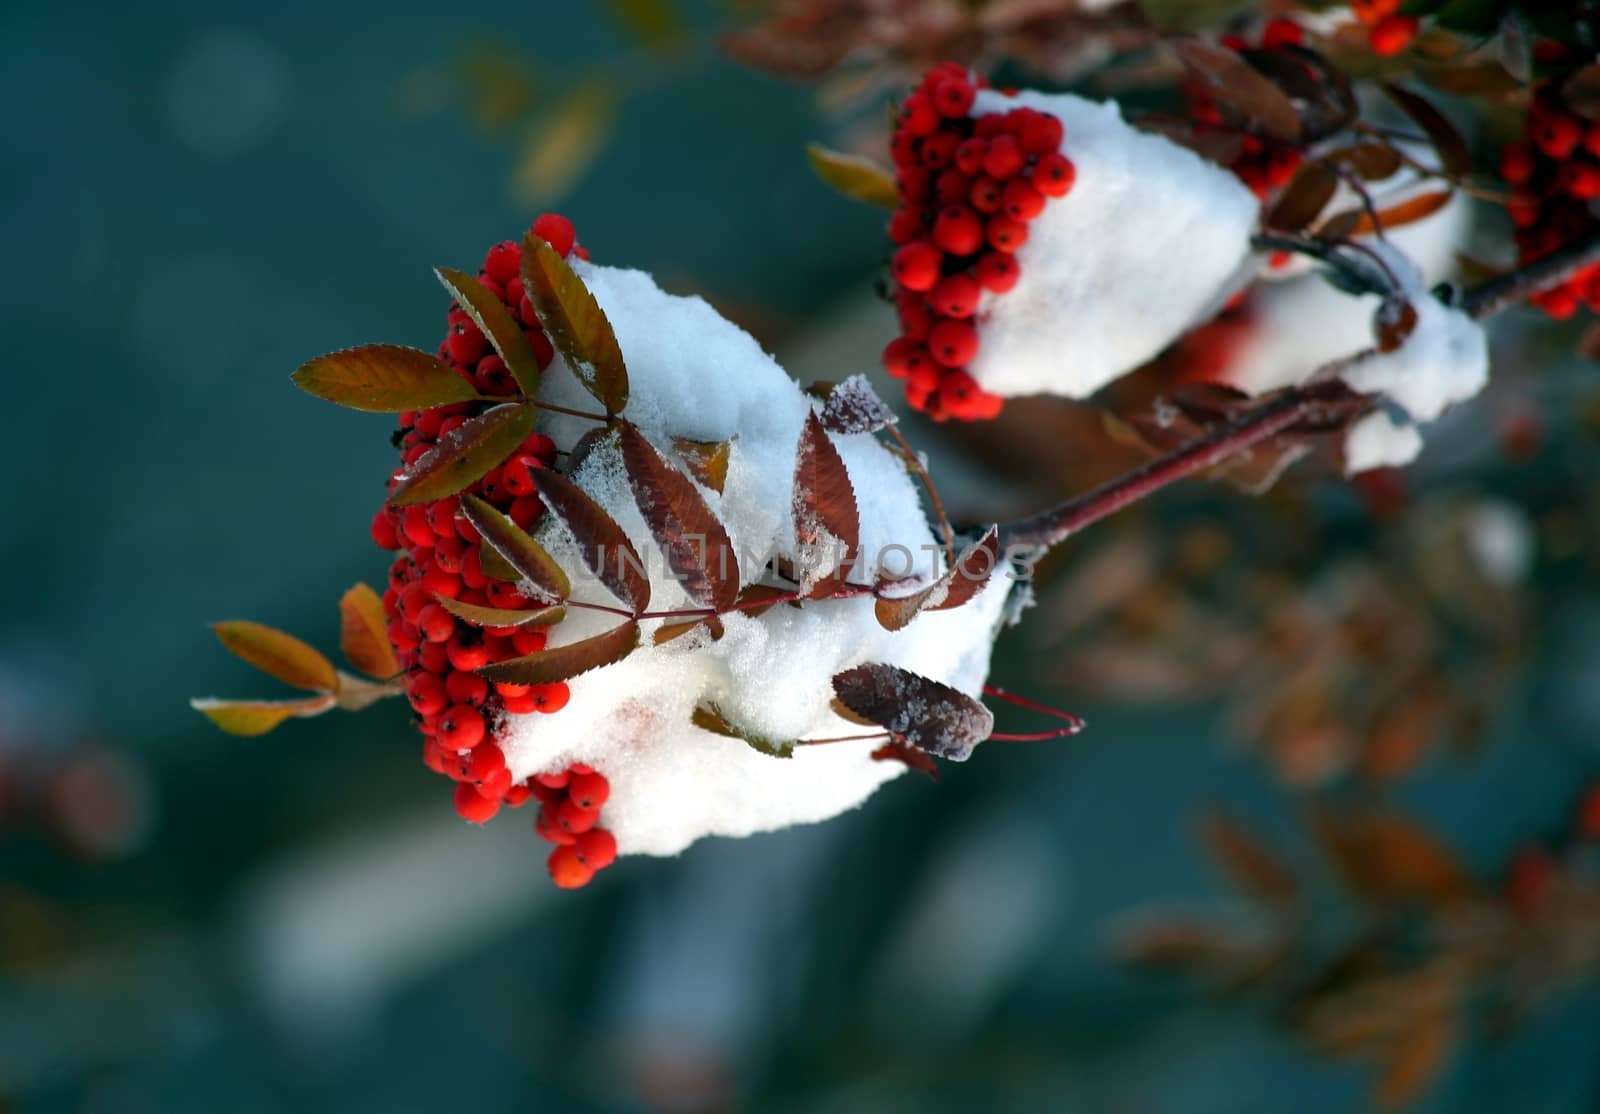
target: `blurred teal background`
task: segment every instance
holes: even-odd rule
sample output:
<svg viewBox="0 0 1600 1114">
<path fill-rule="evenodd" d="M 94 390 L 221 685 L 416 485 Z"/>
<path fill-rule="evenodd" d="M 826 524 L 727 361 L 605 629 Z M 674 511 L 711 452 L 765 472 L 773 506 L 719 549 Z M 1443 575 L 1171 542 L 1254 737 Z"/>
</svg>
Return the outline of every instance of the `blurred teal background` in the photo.
<svg viewBox="0 0 1600 1114">
<path fill-rule="evenodd" d="M 458 823 L 399 706 L 296 723 L 256 741 L 221 736 L 185 705 L 191 694 L 268 695 L 271 684 L 219 650 L 205 623 L 249 616 L 334 647 L 339 592 L 385 572 L 365 529 L 393 459 L 386 419 L 343 413 L 292 390 L 286 375 L 308 356 L 369 339 L 433 346 L 446 308 L 428 267 L 467 266 L 545 207 L 513 188 L 527 120 L 487 129 L 449 88 L 486 57 L 532 73 L 536 100 L 596 71 L 633 85 L 607 142 L 555 206 L 572 217 L 596 259 L 655 270 L 670 287 L 700 290 L 778 350 L 869 368 L 889 324 L 867 301 L 880 255 L 879 216 L 834 197 L 805 168 L 803 141 L 839 137 L 805 90 L 737 69 L 713 50 L 721 8 L 689 6 L 690 43 L 664 60 L 640 47 L 603 4 L 10 5 L 0 17 L 0 187 L 8 481 L 0 492 L 0 577 L 9 588 L 0 625 L 0 1108 L 29 1111 L 1028 1110 L 1177 1114 L 1360 1110 L 1370 1073 L 1309 1054 L 1262 1010 L 1114 964 L 1111 939 L 1120 918 L 1156 903 L 1236 901 L 1191 839 L 1191 816 L 1218 800 L 1309 859 L 1292 796 L 1232 736 L 1214 701 L 1135 706 L 1079 692 L 1051 695 L 1091 719 L 1084 737 L 1047 746 L 987 748 L 936 786 L 905 777 L 856 813 L 819 827 L 695 847 L 676 861 L 626 860 L 578 895 L 553 891 L 525 811 L 478 831 Z M 1540 564 L 1524 664 L 1478 752 L 1434 759 L 1392 796 L 1490 877 L 1519 842 L 1560 826 L 1580 784 L 1600 770 L 1600 592 L 1584 560 Z M 1600 996 L 1592 986 L 1565 994 L 1508 1037 L 1464 1044 L 1424 1109 L 1576 1113 L 1600 1109 Z M 1432 451 L 1416 472 L 1419 491 L 1498 492 L 1535 509 L 1567 508 L 1596 476 L 1594 444 L 1556 439 L 1534 467 L 1511 468 L 1480 452 L 1481 416 Z M 1312 537 L 1359 556 L 1381 546 L 1381 533 L 1347 492 L 1313 487 L 1299 520 Z M 1157 526 L 1187 515 L 1261 537 L 1279 520 L 1229 494 L 1200 488 L 1162 500 Z M 997 682 L 1045 696 L 1039 641 L 1018 632 L 1003 642 Z M 969 517 L 993 512 L 982 469 L 962 471 L 946 448 Z"/>
</svg>

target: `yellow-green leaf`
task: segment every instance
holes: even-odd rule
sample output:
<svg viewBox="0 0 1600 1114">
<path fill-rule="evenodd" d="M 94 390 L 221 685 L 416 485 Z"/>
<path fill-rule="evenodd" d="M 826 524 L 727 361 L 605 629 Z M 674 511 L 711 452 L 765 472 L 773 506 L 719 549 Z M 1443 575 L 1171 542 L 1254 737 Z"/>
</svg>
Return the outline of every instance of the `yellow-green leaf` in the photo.
<svg viewBox="0 0 1600 1114">
<path fill-rule="evenodd" d="M 212 699 L 191 699 L 191 706 L 205 715 L 217 726 L 227 733 L 240 736 L 258 736 L 269 732 L 287 719 L 293 717 L 308 717 L 321 714 L 336 706 L 337 698 L 329 694 L 312 698 L 280 701 L 231 701 Z"/>
<path fill-rule="evenodd" d="M 773 740 L 748 729 L 734 725 L 715 703 L 707 703 L 696 706 L 690 718 L 694 725 L 712 733 L 741 740 L 760 753 L 777 758 L 792 758 L 796 743 L 792 740 Z"/>
<path fill-rule="evenodd" d="M 290 378 L 299 388 L 316 397 L 362 411 L 388 413 L 430 408 L 478 398 L 474 386 L 447 364 L 427 352 L 399 345 L 373 344 L 336 351 L 314 359 L 301 366 Z"/>
<path fill-rule="evenodd" d="M 495 550 L 515 572 L 519 581 L 525 582 L 548 604 L 560 603 L 570 595 L 571 585 L 566 573 L 550 554 L 504 514 L 477 496 L 467 495 L 461 501 L 461 511 L 482 537 L 484 543 Z"/>
<path fill-rule="evenodd" d="M 521 327 L 511 316 L 504 303 L 477 279 L 461 271 L 449 268 L 435 268 L 435 274 L 492 345 L 514 377 L 524 395 L 530 398 L 536 395 L 539 387 L 540 375 L 536 358 Z"/>
<path fill-rule="evenodd" d="M 509 403 L 497 406 L 467 421 L 439 439 L 436 445 L 409 468 L 389 499 L 390 505 L 399 506 L 434 501 L 460 491 L 479 479 L 510 456 L 534 429 L 538 411 L 531 404 Z"/>
<path fill-rule="evenodd" d="M 519 200 L 529 204 L 549 200 L 565 194 L 590 167 L 612 131 L 617 111 L 617 93 L 610 83 L 596 80 L 582 83 L 554 106 L 527 135 L 520 152 L 512 189 Z"/>
<path fill-rule="evenodd" d="M 832 150 L 816 143 L 807 144 L 808 157 L 814 170 L 830 187 L 851 198 L 887 208 L 894 208 L 898 202 L 898 193 L 893 176 L 889 171 L 869 159 Z"/>
<path fill-rule="evenodd" d="M 524 684 L 547 684 L 567 680 L 582 673 L 620 661 L 638 647 L 640 634 L 637 622 L 628 621 L 602 634 L 588 639 L 487 666 L 477 671 L 480 675 L 493 682 Z"/>
<path fill-rule="evenodd" d="M 347 659 L 359 670 L 378 679 L 387 679 L 399 673 L 400 668 L 387 635 L 387 621 L 381 597 L 366 583 L 357 583 L 344 594 L 340 602 L 341 626 L 341 649 Z"/>
<path fill-rule="evenodd" d="M 466 603 L 436 593 L 437 602 L 452 614 L 474 625 L 482 627 L 508 627 L 553 625 L 564 618 L 566 611 L 565 607 L 557 606 L 528 609 L 504 609 Z"/>
<path fill-rule="evenodd" d="M 317 650 L 294 636 L 265 625 L 248 621 L 227 621 L 213 624 L 213 628 L 222 644 L 237 656 L 279 680 L 299 688 L 328 692 L 335 691 L 339 685 L 337 670 L 333 663 Z"/>
<path fill-rule="evenodd" d="M 624 358 L 611 325 L 596 299 L 565 260 L 542 238 L 525 235 L 521 264 L 524 288 L 552 342 L 584 387 L 614 416 L 627 406 L 629 386 Z"/>
<path fill-rule="evenodd" d="M 721 494 L 724 488 L 734 439 L 712 442 L 697 441 L 686 438 L 673 438 L 673 444 L 683 462 L 695 478 L 705 486 Z"/>
</svg>

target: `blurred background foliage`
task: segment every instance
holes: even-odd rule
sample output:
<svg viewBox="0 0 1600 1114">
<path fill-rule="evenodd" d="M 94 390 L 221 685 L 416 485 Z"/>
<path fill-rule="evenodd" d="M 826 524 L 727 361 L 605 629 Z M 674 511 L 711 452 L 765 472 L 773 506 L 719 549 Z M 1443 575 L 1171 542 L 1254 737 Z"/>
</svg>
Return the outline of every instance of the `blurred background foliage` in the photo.
<svg viewBox="0 0 1600 1114">
<path fill-rule="evenodd" d="M 56 1111 L 792 1110 L 1345 1111 L 1383 1098 L 1429 1110 L 1591 1111 L 1600 1106 L 1600 991 L 1579 974 L 1597 928 L 1592 902 L 1559 926 L 1518 919 L 1518 863 L 1564 846 L 1580 791 L 1600 772 L 1600 541 L 1593 373 L 1514 320 L 1500 330 L 1496 391 L 1450 418 L 1417 467 L 1349 489 L 1312 469 L 1260 502 L 1196 484 L 1091 533 L 1046 571 L 1037 610 L 1001 643 L 995 681 L 1083 713 L 1091 729 L 1067 743 L 991 746 L 936 785 L 906 777 L 839 821 L 738 842 L 706 841 L 672 861 L 627 860 L 577 896 L 554 891 L 522 812 L 477 831 L 458 822 L 397 705 L 293 724 L 260 741 L 225 738 L 184 705 L 189 694 L 260 695 L 260 677 L 219 651 L 204 623 L 248 615 L 334 647 L 338 593 L 384 568 L 364 529 L 392 461 L 385 420 L 339 413 L 291 389 L 285 376 L 307 356 L 366 339 L 433 346 L 446 308 L 426 268 L 468 265 L 544 207 L 570 214 L 597 260 L 645 268 L 744 323 L 803 380 L 869 370 L 893 323 L 870 293 L 883 253 L 879 214 L 830 194 L 805 165 L 807 139 L 844 147 L 882 127 L 868 83 L 810 89 L 742 69 L 718 45 L 746 6 L 645 0 L 529 5 L 384 5 L 12 5 L 0 18 L 4 239 L 13 262 L 3 305 L 10 481 L 0 491 L 0 571 L 10 589 L 0 630 L 0 1109 Z M 1029 508 L 1100 479 L 1112 449 L 1093 410 L 1044 401 L 1011 407 L 998 435 L 913 429 L 960 518 Z M 1411 881 L 1350 874 L 1350 841 L 1371 837 Z M 1169 979 L 1125 964 L 1131 953 L 1200 972 Z M 1490 918 L 1502 950 L 1457 946 Z M 1562 851 L 1571 870 L 1594 870 L 1594 844 Z M 1411 1026 L 1402 1003 L 1450 1003 Z"/>
</svg>

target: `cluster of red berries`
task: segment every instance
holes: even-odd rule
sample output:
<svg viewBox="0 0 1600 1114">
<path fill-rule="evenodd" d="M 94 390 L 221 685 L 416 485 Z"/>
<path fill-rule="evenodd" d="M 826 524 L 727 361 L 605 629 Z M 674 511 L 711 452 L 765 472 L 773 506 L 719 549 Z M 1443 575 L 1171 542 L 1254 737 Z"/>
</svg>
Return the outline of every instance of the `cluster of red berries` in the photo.
<svg viewBox="0 0 1600 1114">
<path fill-rule="evenodd" d="M 1419 17 L 1400 13 L 1404 0 L 1352 0 L 1351 7 L 1353 14 L 1367 28 L 1369 44 L 1374 53 L 1386 56 L 1400 53 L 1410 46 L 1420 27 Z"/>
<path fill-rule="evenodd" d="M 1302 153 L 1298 148 L 1278 143 L 1270 143 L 1252 135 L 1243 135 L 1239 152 L 1228 168 L 1262 200 L 1289 184 L 1301 165 Z M 1221 45 L 1240 53 L 1252 49 L 1270 50 L 1303 44 L 1304 30 L 1290 19 L 1274 18 L 1264 23 L 1258 43 L 1252 43 L 1244 35 L 1233 33 L 1222 35 L 1219 40 Z M 1213 96 L 1199 81 L 1191 81 L 1185 88 L 1190 117 L 1197 124 L 1214 127 L 1223 124 L 1223 116 Z"/>
<path fill-rule="evenodd" d="M 514 610 L 537 606 L 514 585 L 487 575 L 481 564 L 481 537 L 460 510 L 459 494 L 428 503 L 379 510 L 371 525 L 378 546 L 400 552 L 392 564 L 384 597 L 389 637 L 407 674 L 407 693 L 424 737 L 423 760 L 429 768 L 455 782 L 455 808 L 465 820 L 484 824 L 503 807 L 517 808 L 534 796 L 544 803 L 536 830 L 561 845 L 548 860 L 552 876 L 561 887 L 581 886 L 615 857 L 615 840 L 596 824 L 609 787 L 603 776 L 583 765 L 514 785 L 499 741 L 509 715 L 559 712 L 569 700 L 567 684 L 524 685 L 488 682 L 476 672 L 488 664 L 540 651 L 547 645 L 545 627 L 477 627 L 453 615 L 437 602 L 441 596 L 468 604 Z M 505 461 L 467 489 L 529 530 L 545 509 L 533 483 L 533 469 L 554 466 L 558 448 L 548 437 L 535 432 Z M 518 390 L 514 377 L 469 316 L 454 305 L 438 355 L 487 397 L 509 396 Z M 520 244 L 508 241 L 491 247 L 477 278 L 502 301 L 523 329 L 542 371 L 554 359 L 554 349 L 522 287 Z M 389 485 L 447 434 L 493 403 L 465 402 L 401 414 L 396 439 L 403 461 Z M 567 218 L 546 213 L 531 228 L 564 257 L 572 253 L 587 259 Z M 574 801 L 592 803 L 594 809 L 581 815 Z"/>
<path fill-rule="evenodd" d="M 1520 263 L 1526 264 L 1595 234 L 1600 224 L 1590 205 L 1600 197 L 1600 123 L 1590 123 L 1569 110 L 1561 97 L 1559 81 L 1540 87 L 1528 112 L 1524 142 L 1510 145 L 1502 152 L 1501 173 L 1514 191 L 1506 209 L 1514 225 Z M 1563 319 L 1573 316 L 1582 304 L 1600 313 L 1600 265 L 1579 270 L 1565 283 L 1539 294 L 1532 300 L 1554 318 Z"/>
<path fill-rule="evenodd" d="M 1025 107 L 973 119 L 970 114 L 977 91 L 988 83 L 956 63 L 944 63 L 931 70 L 901 107 L 891 149 L 901 201 L 889 224 L 889 236 L 898 246 L 891 263 L 901 335 L 889 344 L 882 355 L 887 373 L 904 381 L 908 404 L 936 419 L 985 420 L 999 415 L 1003 400 L 982 390 L 966 370 L 980 348 L 976 317 L 983 292 L 1002 295 L 1014 288 L 1021 274 L 1015 254 L 1027 239 L 1029 223 L 1042 212 L 1049 198 L 1066 196 L 1075 182 L 1075 167 L 1060 151 L 1064 131 L 1057 117 Z"/>
</svg>

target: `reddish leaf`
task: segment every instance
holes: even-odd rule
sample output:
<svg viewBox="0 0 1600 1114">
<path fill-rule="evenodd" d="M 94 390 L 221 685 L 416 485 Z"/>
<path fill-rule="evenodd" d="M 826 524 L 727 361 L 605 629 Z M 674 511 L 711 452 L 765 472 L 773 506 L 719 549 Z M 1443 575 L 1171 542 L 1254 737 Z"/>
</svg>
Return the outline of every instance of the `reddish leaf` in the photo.
<svg viewBox="0 0 1600 1114">
<path fill-rule="evenodd" d="M 845 435 L 875 432 L 897 422 L 897 416 L 877 394 L 864 376 L 857 375 L 849 378 L 827 391 L 821 414 L 822 425 L 830 432 Z"/>
<path fill-rule="evenodd" d="M 1382 1110 L 1402 1110 L 1414 1106 L 1440 1074 L 1456 1041 L 1455 1025 L 1451 1016 L 1443 1011 L 1431 1011 L 1424 1014 L 1410 1030 L 1385 1043 L 1380 1074 L 1373 1088 L 1373 1103 Z"/>
<path fill-rule="evenodd" d="M 689 598 L 704 606 L 727 611 L 738 595 L 740 576 L 737 557 L 726 531 L 689 478 L 670 464 L 630 422 L 618 423 L 618 436 L 624 464 L 639 510 Z"/>
<path fill-rule="evenodd" d="M 533 431 L 538 411 L 530 404 L 503 404 L 492 408 L 464 423 L 439 439 L 436 445 L 407 470 L 388 500 L 392 506 L 400 506 L 434 501 L 460 491 L 478 480 L 509 457 Z"/>
<path fill-rule="evenodd" d="M 629 621 L 602 634 L 577 642 L 483 667 L 478 674 L 493 682 L 520 684 L 548 684 L 566 680 L 592 670 L 623 660 L 638 646 L 640 633 L 637 623 Z"/>
<path fill-rule="evenodd" d="M 544 239 L 528 234 L 524 239 L 521 268 L 526 294 L 538 312 L 539 320 L 553 343 L 585 388 L 612 414 L 619 414 L 627 404 L 629 386 L 624 358 L 610 322 L 592 294 L 568 264 Z"/>
<path fill-rule="evenodd" d="M 536 357 L 521 327 L 513 318 L 503 302 L 477 279 L 460 271 L 449 268 L 435 268 L 435 275 L 493 346 L 512 374 L 524 396 L 532 398 L 539 390 L 540 374 Z"/>
<path fill-rule="evenodd" d="M 889 170 L 868 159 L 831 150 L 816 143 L 808 143 L 807 154 L 813 169 L 823 181 L 838 192 L 853 199 L 892 209 L 898 204 L 898 192 L 893 175 Z"/>
<path fill-rule="evenodd" d="M 761 584 L 752 584 L 741 590 L 737 597 L 735 608 L 739 614 L 751 617 L 758 617 L 780 602 L 787 602 L 792 596 L 788 590 L 774 586 Z"/>
<path fill-rule="evenodd" d="M 557 624 L 565 617 L 566 607 L 555 606 L 526 609 L 504 609 L 466 603 L 437 593 L 434 597 L 442 607 L 453 615 L 478 627 L 502 627 L 543 626 Z"/>
<path fill-rule="evenodd" d="M 219 639 L 227 649 L 250 664 L 287 684 L 304 689 L 331 692 L 339 687 L 338 673 L 333 663 L 317 650 L 294 636 L 262 624 L 246 621 L 225 621 L 212 625 Z"/>
<path fill-rule="evenodd" d="M 834 675 L 833 685 L 838 698 L 848 709 L 891 732 L 911 745 L 943 758 L 961 762 L 968 758 L 976 745 L 992 734 L 993 716 L 984 705 L 952 687 L 891 665 L 872 662 Z"/>
<path fill-rule="evenodd" d="M 713 641 L 720 640 L 725 632 L 720 618 L 713 616 L 704 618 L 687 620 L 682 622 L 664 624 L 657 628 L 652 637 L 652 645 L 659 646 L 675 640 L 694 631 L 703 630 L 709 633 Z"/>
<path fill-rule="evenodd" d="M 694 725 L 711 733 L 741 740 L 758 752 L 775 758 L 792 758 L 796 742 L 792 740 L 772 740 L 748 729 L 733 725 L 715 703 L 707 703 L 697 706 L 690 717 Z"/>
<path fill-rule="evenodd" d="M 586 565 L 613 594 L 634 612 L 642 611 L 649 603 L 651 590 L 642 559 L 629 538 L 606 510 L 568 477 L 549 469 L 537 469 L 534 474 L 534 481 L 544 501 L 567 527 L 578 544 L 580 554 Z"/>
<path fill-rule="evenodd" d="M 987 584 L 999 562 L 1000 553 L 997 528 L 991 527 L 980 540 L 967 548 L 947 571 L 931 585 L 912 595 L 898 598 L 878 598 L 875 602 L 875 614 L 880 624 L 887 630 L 896 631 L 902 629 L 924 611 L 949 609 L 961 606 L 969 601 Z"/>
<path fill-rule="evenodd" d="M 476 388 L 452 367 L 424 351 L 396 345 L 376 344 L 338 350 L 303 364 L 290 378 L 299 388 L 316 397 L 367 412 L 397 413 L 476 399 Z"/>
<path fill-rule="evenodd" d="M 1383 83 L 1382 87 L 1387 95 L 1427 134 L 1445 172 L 1450 175 L 1459 177 L 1470 172 L 1472 168 L 1472 156 L 1466 141 L 1452 123 L 1435 107 L 1423 97 L 1391 83 Z"/>
<path fill-rule="evenodd" d="M 1231 50 L 1199 39 L 1186 38 L 1176 41 L 1175 48 L 1180 58 L 1205 85 L 1207 91 L 1219 104 L 1228 106 L 1268 137 L 1287 142 L 1300 140 L 1302 128 L 1298 111 L 1285 93 Z"/>
<path fill-rule="evenodd" d="M 1269 228 L 1290 232 L 1299 232 L 1308 227 L 1324 209 L 1335 193 L 1339 182 L 1337 175 L 1318 162 L 1306 162 L 1292 181 L 1266 215 L 1265 224 Z"/>
<path fill-rule="evenodd" d="M 936 783 L 940 781 L 940 772 L 932 756 L 926 752 L 897 742 L 890 742 L 873 751 L 870 757 L 876 761 L 899 761 L 914 771 L 924 774 Z"/>
<path fill-rule="evenodd" d="M 556 604 L 567 599 L 571 591 L 570 582 L 565 572 L 546 550 L 530 537 L 508 517 L 477 496 L 467 495 L 461 500 L 461 511 L 481 536 L 485 545 L 493 548 L 517 574 L 523 586 L 524 593 L 543 603 Z"/>
<path fill-rule="evenodd" d="M 1442 190 L 1422 194 L 1379 211 L 1377 216 L 1382 228 L 1386 231 L 1424 219 L 1448 204 L 1453 195 L 1452 191 Z M 1349 235 L 1369 235 L 1377 230 L 1370 215 L 1364 211 L 1358 215 Z"/>
<path fill-rule="evenodd" d="M 1292 901 L 1297 895 L 1298 885 L 1292 872 L 1262 843 L 1230 817 L 1217 810 L 1202 816 L 1198 831 L 1212 857 L 1237 887 L 1267 901 L 1277 903 Z"/>
<path fill-rule="evenodd" d="M 673 438 L 674 447 L 690 472 L 702 484 L 721 495 L 725 485 L 735 435 L 731 439 L 714 442 L 705 442 L 682 438 Z"/>
<path fill-rule="evenodd" d="M 338 699 L 332 695 L 322 695 L 312 698 L 278 701 L 232 701 L 212 699 L 195 699 L 190 701 L 192 707 L 206 715 L 214 724 L 227 733 L 239 736 L 251 737 L 266 734 L 290 717 L 309 717 L 321 714 L 335 707 Z"/>
<path fill-rule="evenodd" d="M 1345 167 L 1363 179 L 1370 181 L 1382 180 L 1392 176 L 1400 169 L 1402 162 L 1400 154 L 1388 143 L 1377 141 L 1365 141 L 1331 153 L 1326 156 L 1328 160 Z"/>
<path fill-rule="evenodd" d="M 341 626 L 341 649 L 347 659 L 358 669 L 374 678 L 387 679 L 399 673 L 400 668 L 387 635 L 387 621 L 382 600 L 372 588 L 363 583 L 357 583 L 344 594 L 340 602 Z"/>
<path fill-rule="evenodd" d="M 859 547 L 859 517 L 853 488 L 841 456 L 815 412 L 808 412 L 799 442 L 792 501 L 793 524 L 798 545 L 809 552 L 801 570 L 799 593 L 803 598 L 821 598 L 834 594 L 845 582 Z"/>
</svg>

